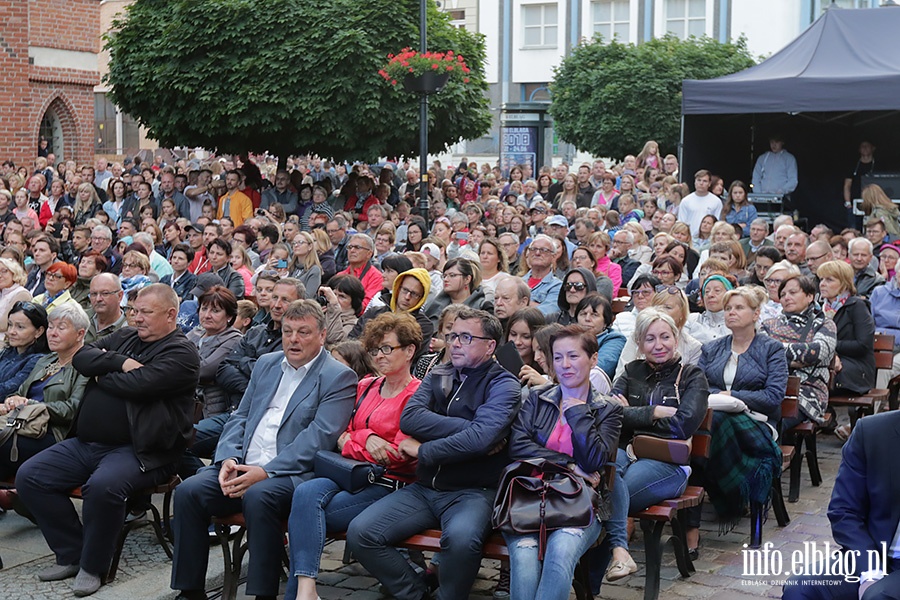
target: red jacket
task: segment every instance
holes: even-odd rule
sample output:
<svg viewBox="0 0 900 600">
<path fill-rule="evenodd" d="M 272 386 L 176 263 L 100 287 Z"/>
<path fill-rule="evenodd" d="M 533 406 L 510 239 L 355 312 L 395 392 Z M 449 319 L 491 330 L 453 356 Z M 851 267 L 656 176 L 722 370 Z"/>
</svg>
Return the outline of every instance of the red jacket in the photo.
<svg viewBox="0 0 900 600">
<path fill-rule="evenodd" d="M 381 272 L 369 262 L 360 269 L 354 271 L 351 265 L 345 270 L 338 274 L 348 274 L 359 278 L 365 290 L 365 294 L 362 309 L 365 311 L 371 299 L 383 289 L 383 278 Z"/>
<path fill-rule="evenodd" d="M 395 450 L 402 440 L 409 437 L 401 432 L 399 424 L 401 414 L 408 400 L 418 388 L 421 382 L 414 377 L 403 391 L 393 398 L 382 398 L 380 391 L 384 378 L 367 377 L 358 383 L 357 396 L 361 398 L 346 431 L 351 435 L 341 450 L 344 457 L 374 463 L 374 459 L 366 449 L 366 442 L 371 434 L 388 441 Z M 390 462 L 388 468 L 392 475 L 404 480 L 414 479 L 416 461 L 399 460 L 390 455 Z"/>
</svg>

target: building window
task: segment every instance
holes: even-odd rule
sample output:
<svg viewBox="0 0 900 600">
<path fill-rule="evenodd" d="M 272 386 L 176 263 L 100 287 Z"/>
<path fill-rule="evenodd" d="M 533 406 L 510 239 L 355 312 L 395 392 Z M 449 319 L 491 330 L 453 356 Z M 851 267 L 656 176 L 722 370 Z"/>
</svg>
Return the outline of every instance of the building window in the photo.
<svg viewBox="0 0 900 600">
<path fill-rule="evenodd" d="M 706 31 L 706 0 L 666 0 L 665 9 L 666 32 L 674 34 L 681 39 L 685 39 L 690 36 L 703 36 Z"/>
<path fill-rule="evenodd" d="M 593 33 L 602 35 L 604 42 L 611 42 L 614 38 L 623 43 L 629 43 L 629 32 L 630 0 L 595 0 L 592 4 Z"/>
<path fill-rule="evenodd" d="M 558 4 L 530 4 L 522 6 L 524 47 L 556 47 L 558 35 Z"/>
<path fill-rule="evenodd" d="M 860 8 L 874 8 L 879 6 L 881 0 L 834 0 L 834 4 L 839 8 L 849 9 Z M 831 8 L 832 0 L 815 0 L 819 5 L 819 14 Z"/>
<path fill-rule="evenodd" d="M 466 23 L 466 13 L 465 9 L 452 9 L 446 11 L 451 18 L 450 25 L 456 28 L 465 29 Z"/>
</svg>

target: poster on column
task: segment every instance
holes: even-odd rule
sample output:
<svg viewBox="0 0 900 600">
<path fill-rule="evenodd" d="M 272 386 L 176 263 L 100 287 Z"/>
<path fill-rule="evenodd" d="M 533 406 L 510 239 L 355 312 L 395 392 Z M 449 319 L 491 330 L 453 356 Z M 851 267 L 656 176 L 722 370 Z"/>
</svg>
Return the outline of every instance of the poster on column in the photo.
<svg viewBox="0 0 900 600">
<path fill-rule="evenodd" d="M 518 126 L 514 127 L 501 127 L 501 158 L 500 165 L 503 177 L 508 178 L 510 169 L 514 166 L 519 165 L 530 167 L 526 170 L 526 176 L 533 177 L 537 154 L 538 135 L 537 134 L 538 128 L 531 126 Z"/>
</svg>

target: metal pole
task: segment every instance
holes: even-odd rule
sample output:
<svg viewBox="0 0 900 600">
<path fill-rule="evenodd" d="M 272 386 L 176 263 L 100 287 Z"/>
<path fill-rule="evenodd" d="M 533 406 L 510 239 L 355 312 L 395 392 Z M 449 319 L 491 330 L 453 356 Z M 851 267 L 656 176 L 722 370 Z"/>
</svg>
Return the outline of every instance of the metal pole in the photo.
<svg viewBox="0 0 900 600">
<path fill-rule="evenodd" d="M 420 92 L 420 159 L 419 214 L 425 219 L 426 231 L 429 231 L 429 216 L 428 181 L 428 95 L 424 92 Z M 427 0 L 420 0 L 420 53 L 427 53 Z"/>
</svg>

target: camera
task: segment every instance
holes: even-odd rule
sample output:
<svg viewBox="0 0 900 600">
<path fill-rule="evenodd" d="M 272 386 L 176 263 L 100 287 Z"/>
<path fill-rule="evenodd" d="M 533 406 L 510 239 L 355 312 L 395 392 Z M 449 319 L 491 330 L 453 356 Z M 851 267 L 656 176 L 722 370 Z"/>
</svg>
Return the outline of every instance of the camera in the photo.
<svg viewBox="0 0 900 600">
<path fill-rule="evenodd" d="M 326 298 L 323 294 L 319 294 L 316 296 L 316 300 L 320 306 L 325 307 L 326 307 L 328 302 Z"/>
<path fill-rule="evenodd" d="M 265 216 L 265 211 L 262 209 L 257 209 L 256 211 L 256 215 L 259 216 Z"/>
</svg>

